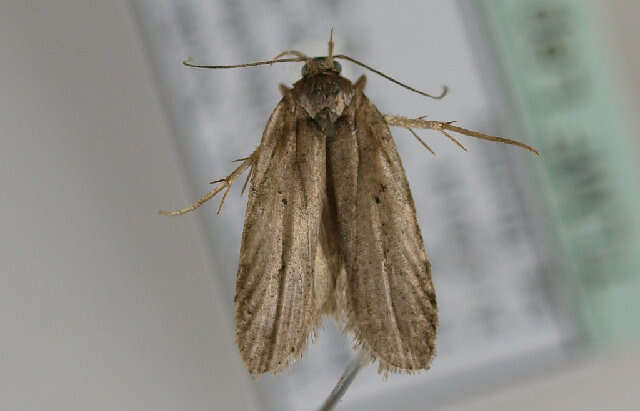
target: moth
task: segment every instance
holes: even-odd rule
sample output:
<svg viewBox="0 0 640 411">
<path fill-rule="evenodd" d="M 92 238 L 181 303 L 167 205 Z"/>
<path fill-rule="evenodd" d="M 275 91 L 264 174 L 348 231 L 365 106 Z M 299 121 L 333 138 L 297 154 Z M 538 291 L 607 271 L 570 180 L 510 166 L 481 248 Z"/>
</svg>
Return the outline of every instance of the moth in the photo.
<svg viewBox="0 0 640 411">
<path fill-rule="evenodd" d="M 522 143 L 469 130 L 444 122 L 381 114 L 364 93 L 366 80 L 363 75 L 354 83 L 340 75 L 341 67 L 337 59 L 350 61 L 422 95 L 439 99 L 447 93 L 434 96 L 409 87 L 346 55 L 334 55 L 331 34 L 326 57 L 310 58 L 295 50 L 285 51 L 271 60 L 230 66 L 196 65 L 187 60 L 184 64 L 191 67 L 216 69 L 254 66 L 285 62 L 304 62 L 301 79 L 290 88 L 281 85 L 282 98 L 273 111 L 266 125 L 259 146 L 226 178 L 212 182 L 218 186 L 193 204 L 176 212 L 160 211 L 165 215 L 180 215 L 194 210 L 224 189 L 219 212 L 233 182 L 248 169 L 242 192 L 250 185 L 237 276 L 235 299 L 236 340 L 243 361 L 251 375 L 280 372 L 303 355 L 311 334 L 315 335 L 324 316 L 334 316 L 354 338 L 356 344 L 368 361 L 378 360 L 380 372 L 413 372 L 428 369 L 434 354 L 438 323 L 436 295 L 410 189 L 389 126 L 406 127 L 427 149 L 431 150 L 412 128 L 435 129 L 466 150 L 448 131 L 487 140 L 516 145 L 538 154 L 536 150 Z"/>
</svg>

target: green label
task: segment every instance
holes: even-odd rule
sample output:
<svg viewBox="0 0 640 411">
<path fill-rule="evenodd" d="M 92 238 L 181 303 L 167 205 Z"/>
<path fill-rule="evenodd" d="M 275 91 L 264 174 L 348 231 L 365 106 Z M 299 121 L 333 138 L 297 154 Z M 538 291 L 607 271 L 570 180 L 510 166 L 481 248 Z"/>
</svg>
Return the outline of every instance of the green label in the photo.
<svg viewBox="0 0 640 411">
<path fill-rule="evenodd" d="M 499 68 L 504 74 L 510 101 L 530 143 L 541 151 L 538 195 L 543 197 L 541 202 L 547 209 L 549 229 L 558 245 L 557 256 L 561 262 L 555 269 L 554 276 L 568 276 L 577 293 L 581 327 L 594 341 L 617 341 L 640 335 L 640 325 L 635 314 L 640 313 L 640 233 L 638 215 L 640 208 L 640 182 L 636 159 L 637 148 L 620 118 L 620 103 L 611 87 L 611 75 L 592 7 L 583 1 L 486 0 L 477 3 L 477 11 L 486 18 L 496 50 Z"/>
</svg>

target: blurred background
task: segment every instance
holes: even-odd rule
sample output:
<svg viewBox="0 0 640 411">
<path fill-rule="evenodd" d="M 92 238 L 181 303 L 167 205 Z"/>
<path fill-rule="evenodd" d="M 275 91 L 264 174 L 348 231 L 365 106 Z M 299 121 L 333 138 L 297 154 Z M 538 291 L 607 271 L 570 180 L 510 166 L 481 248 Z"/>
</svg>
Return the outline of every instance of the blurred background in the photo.
<svg viewBox="0 0 640 411">
<path fill-rule="evenodd" d="M 640 401 L 637 382 L 640 377 L 640 231 L 639 138 L 640 52 L 637 45 L 640 4 L 621 0 L 483 0 L 382 2 L 356 1 L 141 0 L 106 2 L 67 0 L 55 2 L 0 2 L 0 200 L 0 410 L 314 410 L 327 397 L 353 353 L 339 326 L 328 320 L 317 341 L 289 373 L 252 380 L 242 366 L 234 341 L 233 294 L 246 197 L 234 186 L 219 217 L 215 200 L 183 218 L 158 217 L 158 208 L 182 208 L 210 189 L 208 182 L 225 176 L 235 167 L 231 160 L 249 155 L 258 144 L 268 116 L 280 98 L 277 84 L 297 81 L 301 64 L 221 71 L 187 69 L 179 63 L 188 56 L 205 64 L 233 64 L 267 59 L 286 49 L 298 49 L 309 55 L 325 55 L 330 27 L 335 29 L 336 51 L 357 58 L 414 87 L 436 93 L 444 83 L 452 89 L 444 101 L 427 100 L 368 72 L 367 94 L 383 113 L 458 122 L 466 128 L 522 140 L 542 152 L 539 158 L 521 149 L 459 137 L 470 151 L 465 153 L 436 133 L 420 132 L 437 155 L 426 152 L 405 129 L 392 129 L 413 191 L 442 316 L 437 355 L 429 371 L 416 376 L 391 376 L 384 382 L 373 366 L 363 369 L 337 408 L 345 410 L 636 410 Z M 364 71 L 345 62 L 342 74 L 354 80 Z"/>
</svg>

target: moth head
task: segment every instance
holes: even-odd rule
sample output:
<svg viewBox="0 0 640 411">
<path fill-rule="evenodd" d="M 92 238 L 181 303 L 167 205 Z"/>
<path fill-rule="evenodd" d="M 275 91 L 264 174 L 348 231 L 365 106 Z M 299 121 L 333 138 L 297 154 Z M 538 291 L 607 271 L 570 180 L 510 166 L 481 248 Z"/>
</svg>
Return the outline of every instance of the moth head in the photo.
<svg viewBox="0 0 640 411">
<path fill-rule="evenodd" d="M 316 58 L 309 59 L 306 64 L 302 68 L 301 73 L 303 77 L 309 77 L 317 74 L 324 73 L 331 73 L 340 74 L 341 70 L 341 66 L 339 62 L 332 58 L 328 57 L 314 57 Z"/>
<path fill-rule="evenodd" d="M 328 56 L 324 57 L 316 57 L 311 59 L 307 59 L 305 64 L 302 69 L 301 73 L 303 77 L 308 77 L 323 73 L 331 73 L 340 74 L 341 70 L 341 66 L 334 58 L 333 51 L 334 47 L 333 36 L 333 27 L 330 32 L 330 38 L 328 44 Z"/>
</svg>

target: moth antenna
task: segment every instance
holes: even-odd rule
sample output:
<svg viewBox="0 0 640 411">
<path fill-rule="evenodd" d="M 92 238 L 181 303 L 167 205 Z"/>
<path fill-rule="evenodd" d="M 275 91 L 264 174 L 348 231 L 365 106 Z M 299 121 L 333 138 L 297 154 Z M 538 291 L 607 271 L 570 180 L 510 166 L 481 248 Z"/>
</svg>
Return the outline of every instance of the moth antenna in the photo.
<svg viewBox="0 0 640 411">
<path fill-rule="evenodd" d="M 270 65 L 274 63 L 278 63 L 297 62 L 306 61 L 308 58 L 297 57 L 293 58 L 280 58 L 269 60 L 242 64 L 232 65 L 201 65 L 192 63 L 189 59 L 183 61 L 183 65 L 194 68 L 211 69 L 228 69 L 233 68 L 252 67 L 262 65 Z"/>
<path fill-rule="evenodd" d="M 310 59 L 303 53 L 299 51 L 295 50 L 287 50 L 280 53 L 276 56 L 275 55 L 274 60 L 276 60 L 287 55 L 292 55 L 297 57 L 306 61 Z"/>
<path fill-rule="evenodd" d="M 423 96 L 435 99 L 442 99 L 448 92 L 448 88 L 445 84 L 443 87 L 443 90 L 440 95 L 433 95 L 423 92 L 405 84 L 367 65 L 357 60 L 345 55 L 340 54 L 332 57 L 347 60 L 364 68 L 398 85 Z"/>
<path fill-rule="evenodd" d="M 333 33 L 334 29 L 332 28 L 331 27 L 330 34 L 330 38 L 328 44 L 328 58 L 330 66 L 331 68 L 333 65 L 333 54 L 334 46 L 333 37 Z"/>
<path fill-rule="evenodd" d="M 407 128 L 420 143 L 429 151 L 434 155 L 435 155 L 435 153 L 415 132 L 412 128 L 408 127 Z"/>
<path fill-rule="evenodd" d="M 211 183 L 220 183 L 212 190 L 191 205 L 181 209 L 173 211 L 159 210 L 159 214 L 166 216 L 177 216 L 185 214 L 198 208 L 208 201 L 225 188 L 227 188 L 219 208 L 217 213 L 219 213 L 223 202 L 234 180 L 242 174 L 248 167 L 252 166 L 254 157 L 259 149 L 259 148 L 229 175 L 224 179 L 218 180 Z"/>
</svg>

